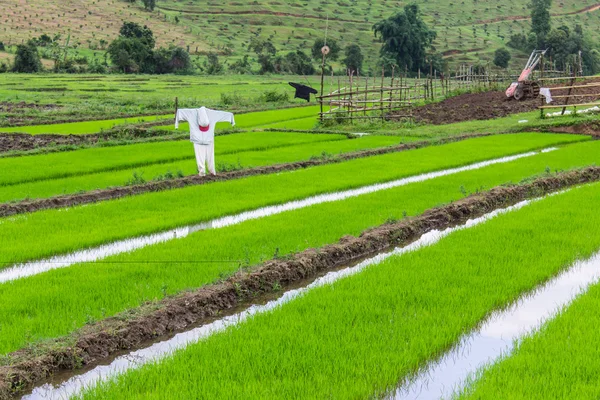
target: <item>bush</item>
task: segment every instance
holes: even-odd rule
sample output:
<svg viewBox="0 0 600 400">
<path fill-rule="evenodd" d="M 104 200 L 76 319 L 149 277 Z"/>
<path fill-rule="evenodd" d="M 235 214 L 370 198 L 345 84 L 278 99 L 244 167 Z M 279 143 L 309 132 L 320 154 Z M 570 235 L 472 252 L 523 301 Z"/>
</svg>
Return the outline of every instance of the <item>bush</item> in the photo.
<svg viewBox="0 0 600 400">
<path fill-rule="evenodd" d="M 13 72 L 28 73 L 33 73 L 42 71 L 42 66 L 39 55 L 37 51 L 37 47 L 30 41 L 27 45 L 19 45 L 18 44 L 13 67 Z"/>
<path fill-rule="evenodd" d="M 284 92 L 285 93 L 280 93 L 275 90 L 271 90 L 273 91 L 269 91 L 263 92 L 259 97 L 259 101 L 261 102 L 272 103 L 280 103 L 287 102 L 289 101 L 289 97 L 288 93 Z"/>
<path fill-rule="evenodd" d="M 507 68 L 512 57 L 510 52 L 506 49 L 505 48 L 501 48 L 497 50 L 496 50 L 493 62 L 495 65 L 501 68 Z"/>
</svg>

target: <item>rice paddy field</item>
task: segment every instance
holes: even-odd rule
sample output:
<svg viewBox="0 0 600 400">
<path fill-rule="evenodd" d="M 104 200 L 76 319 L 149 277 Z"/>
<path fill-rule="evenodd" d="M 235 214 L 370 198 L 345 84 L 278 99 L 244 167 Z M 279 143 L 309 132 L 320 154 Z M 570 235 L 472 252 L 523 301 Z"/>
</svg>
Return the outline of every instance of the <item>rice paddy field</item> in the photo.
<svg viewBox="0 0 600 400">
<path fill-rule="evenodd" d="M 481 399 L 595 399 L 600 394 L 597 331 L 600 276 L 600 146 L 597 114 L 542 120 L 535 111 L 489 120 L 436 125 L 390 121 L 320 127 L 316 105 L 248 103 L 239 110 L 222 103 L 222 94 L 241 93 L 247 99 L 258 98 L 266 86 L 284 90 L 287 81 L 268 82 L 265 77 L 233 77 L 200 85 L 186 77 L 138 77 L 122 83 L 114 76 L 72 82 L 59 75 L 47 79 L 37 76 L 0 86 L 4 102 L 0 142 L 0 399 L 323 399 Z M 236 125 L 217 123 L 215 142 L 216 176 L 200 177 L 187 122 L 174 129 L 174 111 L 163 95 L 170 85 L 182 85 L 178 104 L 189 109 L 201 103 L 235 113 Z M 38 83 L 66 90 L 31 91 Z M 86 92 L 107 85 L 120 90 Z"/>
</svg>

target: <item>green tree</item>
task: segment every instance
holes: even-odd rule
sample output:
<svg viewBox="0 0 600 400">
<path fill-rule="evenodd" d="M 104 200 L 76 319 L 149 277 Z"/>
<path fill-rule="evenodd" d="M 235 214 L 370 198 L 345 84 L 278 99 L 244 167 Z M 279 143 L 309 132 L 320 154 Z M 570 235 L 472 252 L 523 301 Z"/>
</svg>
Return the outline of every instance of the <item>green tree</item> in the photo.
<svg viewBox="0 0 600 400">
<path fill-rule="evenodd" d="M 153 11 L 156 5 L 156 0 L 143 0 L 144 5 L 145 9 L 149 11 Z"/>
<path fill-rule="evenodd" d="M 153 33 L 146 25 L 142 26 L 134 22 L 124 22 L 120 30 L 120 36 L 124 38 L 137 39 L 141 41 L 147 46 L 152 49 L 155 45 L 155 41 Z"/>
<path fill-rule="evenodd" d="M 284 72 L 288 72 L 297 75 L 310 75 L 315 73 L 315 69 L 311 62 L 311 58 L 300 50 L 296 50 L 288 53 L 282 61 L 282 68 Z"/>
<path fill-rule="evenodd" d="M 132 38 L 119 37 L 112 42 L 108 47 L 107 51 L 113 64 L 120 71 L 124 73 L 154 73 L 153 49 L 144 42 L 138 39 Z"/>
<path fill-rule="evenodd" d="M 420 14 L 418 4 L 411 4 L 404 7 L 403 11 L 398 13 L 393 16 L 374 25 L 373 30 L 376 37 L 378 36 L 383 44 L 381 51 L 381 56 L 388 55 L 395 58 L 398 66 L 402 69 L 406 68 L 411 71 L 415 72 L 420 69 L 426 70 L 427 64 L 426 60 L 427 50 L 432 47 L 433 40 L 436 38 L 436 32 L 428 28 Z"/>
<path fill-rule="evenodd" d="M 251 43 L 249 44 L 248 49 L 255 52 L 257 56 L 258 61 L 261 66 L 259 73 L 261 74 L 270 73 L 276 72 L 278 68 L 276 68 L 275 61 L 275 56 L 277 51 L 271 41 L 267 41 L 258 39 L 253 39 Z M 281 60 L 277 60 L 277 62 L 279 65 Z"/>
<path fill-rule="evenodd" d="M 124 73 L 154 73 L 155 67 L 154 50 L 155 41 L 152 31 L 148 28 L 132 22 L 124 22 L 120 30 L 120 36 L 109 45 L 107 51 L 113 64 L 120 71 Z"/>
<path fill-rule="evenodd" d="M 345 56 L 344 63 L 347 70 L 353 71 L 356 73 L 362 71 L 362 66 L 364 59 L 361 49 L 357 44 L 351 44 L 346 47 L 345 52 Z"/>
<path fill-rule="evenodd" d="M 546 37 L 551 31 L 551 18 L 550 9 L 552 0 L 531 0 L 530 4 L 532 24 L 531 31 L 536 34 L 538 48 L 544 48 Z"/>
<path fill-rule="evenodd" d="M 192 63 L 188 52 L 184 49 L 180 47 L 171 47 L 169 48 L 160 48 L 154 52 L 154 72 L 157 74 L 166 74 L 171 73 L 184 74 L 192 71 Z"/>
<path fill-rule="evenodd" d="M 511 53 L 505 48 L 501 48 L 496 50 L 494 57 L 493 63 L 500 68 L 507 68 L 512 57 Z"/>
<path fill-rule="evenodd" d="M 33 42 L 29 41 L 28 43 L 24 45 L 22 44 L 17 46 L 16 53 L 12 70 L 13 72 L 28 73 L 33 73 L 42 71 L 42 64 L 38 53 L 37 48 Z"/>
<path fill-rule="evenodd" d="M 207 58 L 203 64 L 203 71 L 209 75 L 217 75 L 222 73 L 224 69 L 224 65 L 220 62 L 217 53 L 207 53 Z"/>
<path fill-rule="evenodd" d="M 322 54 L 321 50 L 325 44 L 325 39 L 316 39 L 311 49 L 311 55 L 314 60 L 321 62 L 322 60 Z M 339 58 L 339 54 L 341 50 L 336 40 L 332 39 L 327 39 L 327 45 L 330 49 L 330 53 L 327 55 L 327 59 L 335 61 Z"/>
<path fill-rule="evenodd" d="M 249 74 L 253 71 L 251 71 L 251 66 L 249 61 L 249 57 L 250 56 L 246 55 L 241 59 L 236 61 L 229 65 L 229 71 L 233 73 L 240 74 Z"/>
</svg>

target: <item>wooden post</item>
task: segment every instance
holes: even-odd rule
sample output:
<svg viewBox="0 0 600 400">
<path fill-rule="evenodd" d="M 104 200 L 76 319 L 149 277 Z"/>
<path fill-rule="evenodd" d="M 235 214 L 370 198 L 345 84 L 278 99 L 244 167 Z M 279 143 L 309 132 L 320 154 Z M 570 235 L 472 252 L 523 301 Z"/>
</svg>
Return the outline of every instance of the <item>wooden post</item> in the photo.
<svg viewBox="0 0 600 400">
<path fill-rule="evenodd" d="M 380 105 L 382 124 L 384 121 L 384 105 L 383 103 L 384 87 L 385 67 L 382 67 L 382 76 L 381 80 L 380 97 Z"/>
<path fill-rule="evenodd" d="M 575 84 L 576 78 L 575 74 L 573 74 L 572 77 L 570 84 L 570 87 L 568 91 L 567 97 L 565 101 L 565 107 L 563 107 L 561 114 L 562 117 L 565 113 L 570 100 L 570 99 L 574 84 Z"/>
<path fill-rule="evenodd" d="M 178 107 L 178 97 L 175 97 L 175 123 L 177 123 L 177 119 Z"/>
<path fill-rule="evenodd" d="M 353 71 L 348 71 L 349 75 L 349 79 L 350 85 L 349 83 L 350 91 L 348 104 L 348 108 L 350 120 L 351 124 L 353 124 L 353 118 L 352 120 L 353 115 L 352 111 L 353 103 Z"/>
<path fill-rule="evenodd" d="M 365 80 L 365 95 L 364 102 L 365 100 L 364 106 L 365 110 L 364 111 L 364 115 L 366 118 L 367 113 L 366 108 L 368 108 L 368 102 L 367 104 L 368 98 L 368 77 L 366 77 Z"/>
<path fill-rule="evenodd" d="M 391 113 L 392 107 L 393 93 L 394 82 L 395 74 L 395 65 L 392 65 L 392 73 L 390 89 L 390 97 L 389 102 L 390 100 L 389 107 L 389 109 Z"/>
<path fill-rule="evenodd" d="M 323 122 L 323 110 L 324 112 L 323 106 L 324 86 L 324 79 L 325 67 L 324 69 L 325 63 L 325 55 L 323 52 L 322 59 L 321 84 L 320 97 L 320 121 Z"/>
</svg>

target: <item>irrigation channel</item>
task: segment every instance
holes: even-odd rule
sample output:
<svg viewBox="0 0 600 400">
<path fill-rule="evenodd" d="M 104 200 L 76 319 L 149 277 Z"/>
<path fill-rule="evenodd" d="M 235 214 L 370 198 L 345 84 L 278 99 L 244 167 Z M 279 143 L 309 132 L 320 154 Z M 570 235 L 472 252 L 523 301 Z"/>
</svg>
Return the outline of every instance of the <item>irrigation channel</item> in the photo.
<svg viewBox="0 0 600 400">
<path fill-rule="evenodd" d="M 600 251 L 586 261 L 578 261 L 567 270 L 541 287 L 525 295 L 508 309 L 491 315 L 478 330 L 460 339 L 459 344 L 447 353 L 438 361 L 430 365 L 412 380 L 408 381 L 389 398 L 396 400 L 453 398 L 469 385 L 485 367 L 512 353 L 520 339 L 537 331 L 543 324 L 556 316 L 560 311 L 568 306 L 579 296 L 585 293 L 590 286 L 600 281 Z"/>
<path fill-rule="evenodd" d="M 390 257 L 402 255 L 436 243 L 445 237 L 459 230 L 467 229 L 481 224 L 495 217 L 521 208 L 550 196 L 566 192 L 564 191 L 545 196 L 523 201 L 511 206 L 493 211 L 475 219 L 468 220 L 464 224 L 442 230 L 433 230 L 424 234 L 417 240 L 406 246 L 396 248 L 388 253 L 382 253 L 367 259 L 353 266 L 330 272 L 323 276 L 318 278 L 306 286 L 285 292 L 282 296 L 265 304 L 255 304 L 243 311 L 213 322 L 176 335 L 172 338 L 116 358 L 108 365 L 99 366 L 85 373 L 71 377 L 61 384 L 55 386 L 48 383 L 34 389 L 31 394 L 22 398 L 29 400 L 38 400 L 63 399 L 78 395 L 84 390 L 93 386 L 111 379 L 130 370 L 136 369 L 150 363 L 159 361 L 190 345 L 233 326 L 240 324 L 252 316 L 267 312 L 285 304 L 299 297 L 316 288 L 331 284 L 342 279 L 358 274 L 367 268 L 378 265 Z M 597 269 L 600 275 L 600 262 Z"/>
<path fill-rule="evenodd" d="M 273 206 L 269 206 L 204 222 L 199 224 L 182 227 L 159 233 L 115 242 L 100 246 L 42 260 L 34 261 L 13 266 L 0 271 L 0 283 L 7 282 L 35 275 L 55 269 L 65 268 L 79 263 L 94 262 L 111 256 L 133 251 L 152 245 L 186 237 L 195 232 L 210 229 L 216 229 L 234 225 L 247 221 L 308 207 L 314 205 L 341 200 L 362 195 L 376 192 L 466 171 L 479 169 L 491 165 L 510 162 L 519 159 L 553 151 L 559 148 L 552 147 L 543 150 L 524 153 L 476 163 L 461 167 L 422 174 L 388 182 L 371 185 L 349 190 L 324 194 Z"/>
</svg>

